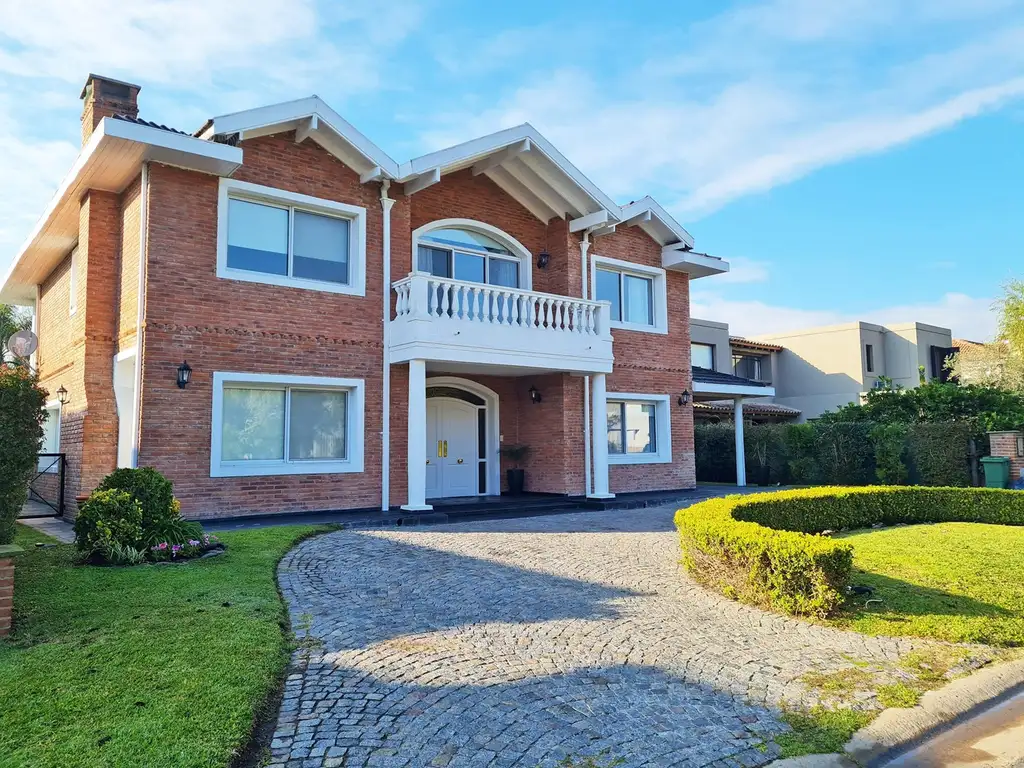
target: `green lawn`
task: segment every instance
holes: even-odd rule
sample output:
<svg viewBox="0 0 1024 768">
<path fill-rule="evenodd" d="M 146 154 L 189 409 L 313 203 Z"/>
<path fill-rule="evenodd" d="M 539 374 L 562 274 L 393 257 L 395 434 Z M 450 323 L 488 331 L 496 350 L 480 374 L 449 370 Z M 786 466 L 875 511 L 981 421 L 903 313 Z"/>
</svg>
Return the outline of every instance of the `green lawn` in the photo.
<svg viewBox="0 0 1024 768">
<path fill-rule="evenodd" d="M 274 578 L 276 563 L 296 540 L 316 529 L 296 526 L 227 533 L 220 538 L 229 546 L 224 555 L 183 565 L 110 568 L 75 566 L 72 546 L 37 549 L 35 543 L 49 539 L 21 525 L 16 542 L 29 551 L 15 560 L 15 634 L 0 646 L 0 766 L 176 766 L 224 766 L 249 735 L 255 714 L 287 665 L 289 646 L 283 626 L 285 615 Z"/>
<path fill-rule="evenodd" d="M 945 523 L 853 532 L 842 537 L 853 545 L 855 571 L 851 583 L 875 587 L 873 597 L 883 601 L 866 605 L 863 597 L 851 599 L 844 611 L 833 620 L 835 624 L 868 634 L 925 636 L 953 642 L 975 642 L 1001 646 L 1024 646 L 1024 527 L 963 523 Z"/>
</svg>

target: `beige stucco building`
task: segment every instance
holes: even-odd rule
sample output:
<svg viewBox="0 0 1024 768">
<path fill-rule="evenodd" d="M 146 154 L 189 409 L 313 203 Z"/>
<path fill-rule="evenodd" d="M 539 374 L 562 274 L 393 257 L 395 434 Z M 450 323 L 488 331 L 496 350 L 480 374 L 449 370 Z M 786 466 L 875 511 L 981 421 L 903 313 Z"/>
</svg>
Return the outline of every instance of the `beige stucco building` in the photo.
<svg viewBox="0 0 1024 768">
<path fill-rule="evenodd" d="M 801 420 L 812 419 L 825 412 L 859 400 L 869 390 L 877 386 L 882 376 L 891 379 L 894 385 L 910 388 L 917 387 L 922 380 L 946 379 L 945 360 L 953 351 L 951 329 L 913 322 L 884 326 L 860 321 L 850 323 L 755 337 L 757 341 L 778 345 L 782 349 L 773 355 L 775 402 L 801 410 Z"/>
</svg>

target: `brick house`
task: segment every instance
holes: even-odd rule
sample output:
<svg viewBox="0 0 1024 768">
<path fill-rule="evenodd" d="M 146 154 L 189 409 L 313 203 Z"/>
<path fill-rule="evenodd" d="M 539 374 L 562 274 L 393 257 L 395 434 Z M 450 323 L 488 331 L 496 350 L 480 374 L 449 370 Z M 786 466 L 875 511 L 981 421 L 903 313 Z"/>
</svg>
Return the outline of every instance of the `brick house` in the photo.
<svg viewBox="0 0 1024 768">
<path fill-rule="evenodd" d="M 198 518 L 291 511 L 374 508 L 429 509 L 433 498 L 500 494 L 509 463 L 499 449 L 525 443 L 526 491 L 590 497 L 694 487 L 690 352 L 689 280 L 728 271 L 726 262 L 695 252 L 691 236 L 650 197 L 622 206 L 613 202 L 528 123 L 398 164 L 316 97 L 215 117 L 192 135 L 138 119 L 139 86 L 91 75 L 83 91 L 81 153 L 0 286 L 0 301 L 33 306 L 40 344 L 33 361 L 47 390 L 67 389 L 66 404 L 53 403 L 46 448 L 68 455 L 68 499 L 87 493 L 116 466 L 154 466 L 172 479 L 187 517 Z M 180 382 L 186 360 L 191 379 Z"/>
</svg>

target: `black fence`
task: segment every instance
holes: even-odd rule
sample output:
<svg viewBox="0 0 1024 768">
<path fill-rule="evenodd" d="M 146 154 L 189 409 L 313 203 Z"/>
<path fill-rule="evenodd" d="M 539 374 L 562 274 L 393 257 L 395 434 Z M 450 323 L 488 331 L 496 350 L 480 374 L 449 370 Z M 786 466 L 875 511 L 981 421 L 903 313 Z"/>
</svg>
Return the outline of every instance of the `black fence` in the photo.
<svg viewBox="0 0 1024 768">
<path fill-rule="evenodd" d="M 29 484 L 28 502 L 21 517 L 63 516 L 65 507 L 66 457 L 62 452 L 54 454 L 39 454 L 37 470 Z"/>
</svg>

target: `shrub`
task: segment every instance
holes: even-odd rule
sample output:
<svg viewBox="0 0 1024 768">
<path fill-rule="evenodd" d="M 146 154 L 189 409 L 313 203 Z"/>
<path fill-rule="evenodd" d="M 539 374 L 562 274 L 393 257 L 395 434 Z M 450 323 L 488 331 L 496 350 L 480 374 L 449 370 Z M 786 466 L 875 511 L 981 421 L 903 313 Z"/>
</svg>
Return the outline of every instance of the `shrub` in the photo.
<svg viewBox="0 0 1024 768">
<path fill-rule="evenodd" d="M 824 531 L 863 528 L 878 524 L 941 522 L 970 522 L 1024 525 L 1024 493 L 998 489 L 986 489 L 871 486 L 859 488 L 827 487 L 711 499 L 678 511 L 674 519 L 681 538 L 684 565 L 698 582 L 743 601 L 798 615 L 827 616 L 843 602 L 852 566 L 852 546 L 819 534 Z"/>
<path fill-rule="evenodd" d="M 890 424 L 877 424 L 870 430 L 870 436 L 874 445 L 875 473 L 879 483 L 886 485 L 899 485 L 906 484 L 909 474 L 904 456 L 907 433 L 907 429 L 904 425 L 897 423 Z"/>
<path fill-rule="evenodd" d="M 143 468 L 120 468 L 106 476 L 99 486 L 98 490 L 118 489 L 127 492 L 140 504 L 143 514 L 143 527 L 147 532 L 157 526 L 164 525 L 167 521 L 180 518 L 180 506 L 175 506 L 172 483 L 158 471 L 149 467 Z"/>
<path fill-rule="evenodd" d="M 702 482 L 725 482 L 732 483 L 736 481 L 735 448 L 734 430 L 731 424 L 695 424 L 694 429 L 696 468 L 696 478 Z"/>
<path fill-rule="evenodd" d="M 128 549 L 137 550 L 142 549 L 143 515 L 141 504 L 126 491 L 115 489 L 95 491 L 82 505 L 74 524 L 77 548 L 87 556 L 97 555 L 111 562 L 111 556 Z"/>
<path fill-rule="evenodd" d="M 28 488 L 37 460 L 39 447 L 43 434 L 42 424 L 45 418 L 46 392 L 38 386 L 38 378 L 26 368 L 9 366 L 0 361 L 0 545 L 13 542 L 16 519 L 27 498 Z"/>
<path fill-rule="evenodd" d="M 969 460 L 970 442 L 977 431 L 973 424 L 960 422 L 944 424 L 914 424 L 907 430 L 907 450 L 911 479 L 920 485 L 962 487 L 972 485 Z"/>
</svg>

